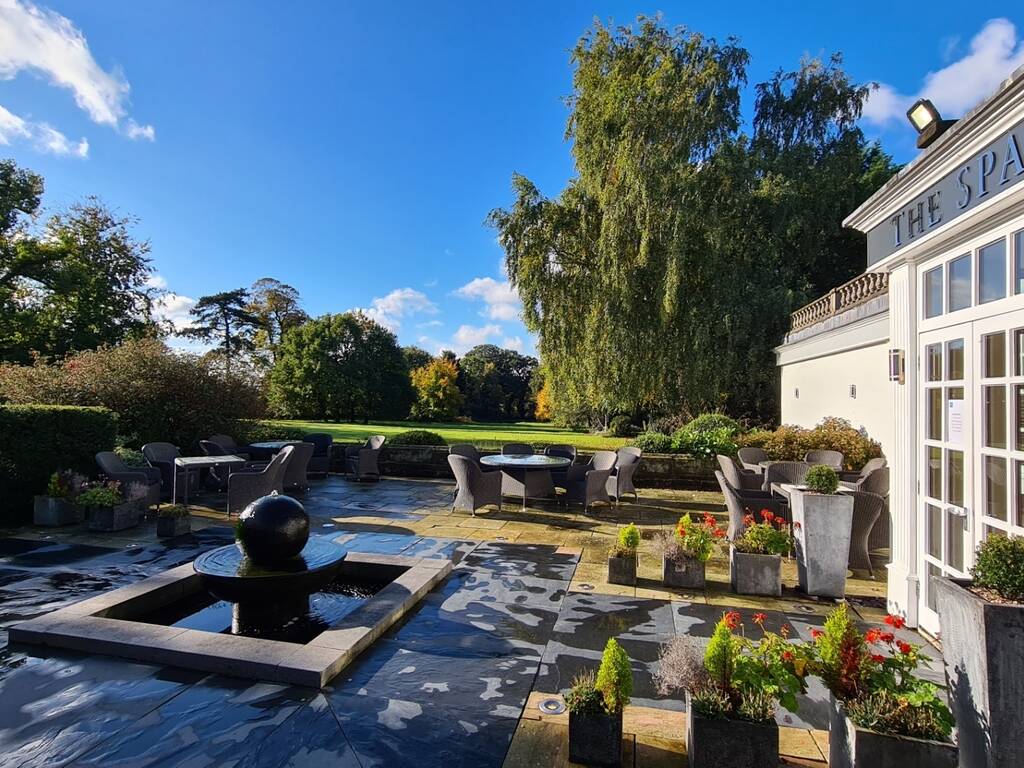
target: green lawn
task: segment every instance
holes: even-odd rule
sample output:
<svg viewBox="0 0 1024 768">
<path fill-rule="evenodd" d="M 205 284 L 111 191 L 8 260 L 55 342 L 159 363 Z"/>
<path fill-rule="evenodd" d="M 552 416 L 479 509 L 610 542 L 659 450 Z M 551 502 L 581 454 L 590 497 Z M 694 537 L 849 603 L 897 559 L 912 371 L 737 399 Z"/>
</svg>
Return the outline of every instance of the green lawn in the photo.
<svg viewBox="0 0 1024 768">
<path fill-rule="evenodd" d="M 547 424 L 522 422 L 518 423 L 449 423 L 378 422 L 364 425 L 359 424 L 276 419 L 274 423 L 296 427 L 308 432 L 329 432 L 337 442 L 358 442 L 373 434 L 389 436 L 412 429 L 426 429 L 439 434 L 449 443 L 470 443 L 482 448 L 499 448 L 503 443 L 522 442 L 536 445 L 555 444 L 569 444 L 581 449 L 593 450 L 618 448 L 627 443 L 627 439 L 610 437 L 573 431 Z"/>
</svg>

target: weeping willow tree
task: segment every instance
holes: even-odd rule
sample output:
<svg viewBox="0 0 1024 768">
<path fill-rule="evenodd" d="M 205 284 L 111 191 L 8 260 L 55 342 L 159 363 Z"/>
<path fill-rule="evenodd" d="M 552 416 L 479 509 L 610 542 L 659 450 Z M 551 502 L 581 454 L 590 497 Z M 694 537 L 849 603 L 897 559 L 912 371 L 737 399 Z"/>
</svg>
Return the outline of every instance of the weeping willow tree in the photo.
<svg viewBox="0 0 1024 768">
<path fill-rule="evenodd" d="M 566 138 L 571 144 L 577 175 L 556 198 L 545 197 L 529 179 L 513 175 L 514 203 L 489 215 L 506 255 L 506 269 L 523 302 L 525 323 L 536 333 L 556 411 L 567 420 L 615 412 L 644 413 L 723 407 L 738 416 L 770 420 L 776 405 L 773 347 L 781 341 L 789 313 L 813 296 L 858 273 L 864 265 L 863 246 L 857 235 L 842 229 L 840 220 L 894 171 L 890 158 L 867 142 L 856 125 L 868 88 L 851 84 L 835 56 L 827 62 L 810 60 L 757 86 L 752 136 L 742 133 L 741 104 L 749 55 L 734 39 L 721 43 L 681 28 L 668 31 L 658 19 L 640 18 L 634 27 L 612 28 L 598 23 L 579 40 L 571 55 L 574 76 Z"/>
</svg>

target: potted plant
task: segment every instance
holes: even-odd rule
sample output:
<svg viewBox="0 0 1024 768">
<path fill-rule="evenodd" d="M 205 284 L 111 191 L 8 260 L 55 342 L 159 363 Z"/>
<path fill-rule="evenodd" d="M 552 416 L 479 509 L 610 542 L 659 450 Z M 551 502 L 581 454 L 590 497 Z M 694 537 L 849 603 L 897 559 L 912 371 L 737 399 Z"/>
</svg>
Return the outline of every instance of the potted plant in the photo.
<svg viewBox="0 0 1024 768">
<path fill-rule="evenodd" d="M 797 694 L 806 691 L 805 676 L 809 668 L 808 646 L 788 641 L 789 631 L 785 625 L 778 635 L 764 630 L 765 613 L 754 614 L 754 621 L 762 631 L 757 643 L 735 633 L 741 626 L 739 612 L 729 611 L 720 619 L 705 650 L 690 637 L 676 637 L 663 648 L 658 671 L 655 676 L 658 690 L 663 696 L 685 690 L 687 702 L 687 750 L 690 768 L 711 768 L 741 766 L 745 768 L 774 768 L 779 763 L 779 732 L 775 720 L 776 704 L 795 712 L 797 708 Z"/>
<path fill-rule="evenodd" d="M 566 697 L 566 705 L 569 712 L 569 756 L 571 762 L 599 766 L 621 766 L 623 709 L 629 702 L 632 691 L 632 675 L 629 658 L 614 638 L 607 640 L 596 679 L 592 671 L 578 675 Z"/>
<path fill-rule="evenodd" d="M 77 497 L 77 502 L 86 512 L 87 525 L 90 530 L 113 531 L 134 527 L 138 523 L 140 502 L 146 496 L 146 489 L 139 484 L 133 483 L 123 490 L 119 481 L 99 481 L 88 485 Z"/>
<path fill-rule="evenodd" d="M 733 591 L 739 594 L 781 596 L 781 557 L 790 551 L 792 540 L 786 520 L 766 508 L 760 512 L 762 522 L 757 522 L 751 514 L 744 516 L 745 531 L 733 541 L 730 550 L 730 580 Z"/>
<path fill-rule="evenodd" d="M 82 522 L 82 510 L 76 503 L 76 498 L 80 492 L 84 483 L 84 477 L 69 470 L 52 473 L 48 482 L 46 494 L 34 496 L 34 508 L 33 521 L 36 526 L 59 526 Z"/>
<path fill-rule="evenodd" d="M 825 465 L 817 465 L 810 468 L 804 481 L 805 490 L 801 489 L 791 495 L 791 504 L 799 587 L 809 595 L 837 598 L 844 597 L 853 517 L 853 496 L 838 493 L 839 477 L 835 470 Z"/>
<path fill-rule="evenodd" d="M 1024 765 L 1024 741 L 1020 736 L 1020 714 L 1024 691 L 1024 539 L 991 534 L 979 545 L 971 573 L 974 581 L 935 577 L 930 583 L 936 594 L 944 661 L 952 708 L 956 719 L 962 764 L 990 768 Z"/>
<path fill-rule="evenodd" d="M 188 509 L 185 505 L 175 504 L 161 507 L 157 513 L 157 536 L 162 537 L 176 537 L 190 532 L 190 518 Z"/>
<path fill-rule="evenodd" d="M 637 552 L 640 542 L 640 532 L 636 525 L 632 523 L 620 529 L 617 542 L 610 554 L 608 561 L 608 583 L 633 586 L 636 584 Z"/>
<path fill-rule="evenodd" d="M 812 630 L 815 647 L 814 669 L 831 693 L 829 764 L 832 768 L 874 768 L 881 765 L 898 765 L 902 768 L 954 768 L 958 761 L 957 751 L 950 739 L 954 719 L 934 685 L 914 675 L 921 662 L 920 647 L 897 638 L 894 631 L 904 626 L 903 618 L 891 615 L 886 617 L 887 628 L 873 628 L 862 634 L 857 630 L 844 603 L 829 614 L 822 630 Z"/>
<path fill-rule="evenodd" d="M 663 565 L 663 583 L 668 586 L 696 589 L 703 589 L 705 585 L 705 565 L 712 555 L 717 541 L 724 538 L 727 533 L 718 524 L 714 516 L 709 513 L 705 514 L 701 522 L 694 522 L 688 512 L 681 517 L 674 532 L 661 534 L 656 540 L 655 547 L 661 554 Z"/>
</svg>

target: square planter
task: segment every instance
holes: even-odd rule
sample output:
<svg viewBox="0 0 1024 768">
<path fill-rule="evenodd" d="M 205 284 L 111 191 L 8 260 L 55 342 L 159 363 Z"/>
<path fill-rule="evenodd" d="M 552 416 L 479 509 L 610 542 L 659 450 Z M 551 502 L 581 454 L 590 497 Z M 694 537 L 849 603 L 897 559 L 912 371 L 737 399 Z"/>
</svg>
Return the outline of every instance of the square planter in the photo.
<svg viewBox="0 0 1024 768">
<path fill-rule="evenodd" d="M 90 530 L 105 531 L 114 531 L 126 529 L 136 526 L 139 520 L 139 506 L 137 502 L 131 501 L 108 507 L 96 507 L 87 509 L 87 526 Z"/>
<path fill-rule="evenodd" d="M 809 595 L 836 598 L 844 597 L 853 517 L 853 497 L 845 494 L 826 495 L 798 490 L 791 494 L 791 504 L 799 584 L 802 591 Z"/>
<path fill-rule="evenodd" d="M 687 693 L 687 721 L 686 744 L 690 768 L 774 768 L 779 765 L 779 729 L 775 722 L 757 723 L 745 721 L 704 717 L 694 713 L 689 693 Z"/>
<path fill-rule="evenodd" d="M 626 557 L 608 557 L 608 583 L 622 585 L 635 586 L 636 582 L 637 559 L 635 555 Z"/>
<path fill-rule="evenodd" d="M 157 517 L 157 535 L 160 537 L 176 537 L 190 532 L 190 517 Z"/>
<path fill-rule="evenodd" d="M 670 586 L 694 589 L 704 589 L 706 585 L 705 572 L 705 562 L 695 558 L 681 555 L 676 559 L 663 558 L 663 582 L 666 586 Z"/>
<path fill-rule="evenodd" d="M 614 768 L 621 766 L 623 716 L 621 712 L 615 715 L 581 715 L 569 712 L 569 757 L 571 762 L 591 766 L 599 766 Z"/>
<path fill-rule="evenodd" d="M 1024 766 L 1024 741 L 1021 737 L 1021 714 L 1024 703 L 1024 605 L 991 603 L 968 590 L 970 581 L 934 577 L 931 582 L 937 601 L 944 663 L 949 689 L 950 706 L 957 725 L 957 738 L 962 757 L 961 765 L 982 768 L 1004 768 Z"/>
<path fill-rule="evenodd" d="M 856 726 L 846 715 L 845 708 L 841 702 L 832 697 L 830 712 L 829 757 L 829 768 L 955 768 L 958 764 L 958 754 L 956 746 L 950 742 L 940 742 L 880 733 Z M 974 766 L 968 762 L 963 765 Z"/>
<path fill-rule="evenodd" d="M 79 523 L 83 520 L 82 510 L 73 503 L 61 498 L 45 496 L 34 496 L 34 504 L 33 521 L 35 525 L 53 527 Z"/>
<path fill-rule="evenodd" d="M 773 596 L 781 596 L 782 592 L 781 567 L 781 556 L 743 553 L 730 546 L 730 580 L 733 591 L 738 594 Z"/>
</svg>

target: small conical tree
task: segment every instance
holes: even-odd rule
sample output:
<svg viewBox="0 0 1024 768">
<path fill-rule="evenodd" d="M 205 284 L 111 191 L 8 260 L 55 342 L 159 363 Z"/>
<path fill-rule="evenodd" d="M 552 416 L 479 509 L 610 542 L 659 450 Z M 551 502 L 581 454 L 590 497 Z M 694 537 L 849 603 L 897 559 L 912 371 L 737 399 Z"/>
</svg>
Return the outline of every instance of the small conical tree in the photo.
<svg viewBox="0 0 1024 768">
<path fill-rule="evenodd" d="M 596 687 L 601 693 L 604 698 L 605 706 L 609 714 L 618 714 L 629 703 L 633 684 L 631 667 L 629 657 L 623 649 L 614 638 L 609 638 L 603 653 L 602 661 L 597 674 Z"/>
</svg>

